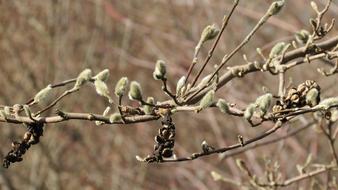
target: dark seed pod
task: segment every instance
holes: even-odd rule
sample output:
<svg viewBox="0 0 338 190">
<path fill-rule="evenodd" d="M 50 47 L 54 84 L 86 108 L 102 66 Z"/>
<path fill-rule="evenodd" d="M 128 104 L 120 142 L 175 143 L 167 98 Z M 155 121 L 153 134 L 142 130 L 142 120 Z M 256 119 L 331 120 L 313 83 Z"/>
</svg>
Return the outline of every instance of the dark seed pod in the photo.
<svg viewBox="0 0 338 190">
<path fill-rule="evenodd" d="M 172 156 L 173 154 L 173 150 L 171 149 L 165 148 L 162 152 L 162 156 L 166 158 L 168 158 Z"/>
<path fill-rule="evenodd" d="M 161 136 L 157 135 L 156 137 L 155 135 L 155 142 L 159 144 L 163 144 L 165 142 L 165 138 L 164 140 Z"/>
</svg>

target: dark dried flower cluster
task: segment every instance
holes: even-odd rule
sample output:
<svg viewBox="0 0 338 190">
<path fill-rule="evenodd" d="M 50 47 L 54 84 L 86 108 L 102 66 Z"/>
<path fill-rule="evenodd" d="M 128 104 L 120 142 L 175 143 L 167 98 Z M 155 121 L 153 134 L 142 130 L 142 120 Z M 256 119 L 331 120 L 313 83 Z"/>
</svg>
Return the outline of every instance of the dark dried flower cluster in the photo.
<svg viewBox="0 0 338 190">
<path fill-rule="evenodd" d="M 155 140 L 156 144 L 154 146 L 154 151 L 152 156 L 147 156 L 144 160 L 144 161 L 149 162 L 159 162 L 163 160 L 163 158 L 169 158 L 173 156 L 173 150 L 175 141 L 174 136 L 175 138 L 175 126 L 170 115 L 170 113 L 169 113 L 164 116 L 162 123 L 163 127 L 159 129 L 158 135 L 155 136 Z"/>
<path fill-rule="evenodd" d="M 21 142 L 17 142 L 17 141 L 12 142 L 12 148 L 9 152 L 5 157 L 3 161 L 3 167 L 7 168 L 9 167 L 11 163 L 20 162 L 24 159 L 22 157 L 25 153 L 30 147 L 32 145 L 39 143 L 40 138 L 43 134 L 43 128 L 44 124 L 43 123 L 35 122 L 37 123 L 25 124 L 27 128 L 27 132 L 25 133 Z"/>
<path fill-rule="evenodd" d="M 278 112 L 282 110 L 293 108 L 299 108 L 303 107 L 307 105 L 311 107 L 315 106 L 316 105 L 320 102 L 320 87 L 315 81 L 311 80 L 306 80 L 305 82 L 298 85 L 298 87 L 294 87 L 289 89 L 282 101 L 277 101 L 273 108 L 273 112 Z"/>
</svg>

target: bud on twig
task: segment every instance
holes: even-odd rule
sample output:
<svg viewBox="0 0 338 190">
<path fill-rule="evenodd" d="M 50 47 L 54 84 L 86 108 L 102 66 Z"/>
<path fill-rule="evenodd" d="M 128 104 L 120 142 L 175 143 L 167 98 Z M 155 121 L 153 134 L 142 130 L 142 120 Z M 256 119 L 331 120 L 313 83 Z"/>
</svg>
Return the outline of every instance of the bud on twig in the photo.
<svg viewBox="0 0 338 190">
<path fill-rule="evenodd" d="M 197 111 L 198 112 L 212 105 L 214 99 L 215 93 L 215 91 L 214 90 L 210 90 L 207 94 L 206 93 L 200 102 L 199 107 Z"/>
<path fill-rule="evenodd" d="M 310 33 L 306 30 L 302 30 L 300 31 L 295 34 L 295 38 L 298 43 L 302 44 L 306 44 L 308 41 L 310 37 Z"/>
<path fill-rule="evenodd" d="M 131 100 L 143 101 L 142 100 L 142 92 L 141 87 L 139 83 L 135 81 L 132 81 L 130 85 L 130 87 L 128 95 Z"/>
<path fill-rule="evenodd" d="M 149 114 L 147 115 L 153 114 L 153 108 L 152 110 L 153 107 L 149 105 L 144 105 L 143 109 L 144 109 L 145 114 Z M 147 103 L 151 104 L 155 104 L 155 101 L 153 97 L 148 97 L 146 101 Z"/>
<path fill-rule="evenodd" d="M 109 69 L 106 69 L 97 74 L 94 78 L 96 80 L 100 80 L 106 82 L 108 80 L 109 76 Z"/>
<path fill-rule="evenodd" d="M 111 123 L 118 122 L 118 121 L 122 121 L 122 118 L 120 114 L 118 113 L 114 113 L 110 115 L 109 120 Z"/>
<path fill-rule="evenodd" d="M 158 60 L 156 63 L 155 69 L 153 73 L 153 78 L 156 80 L 162 80 L 166 79 L 166 66 L 164 61 L 162 60 Z"/>
<path fill-rule="evenodd" d="M 271 93 L 266 93 L 268 94 L 265 94 L 257 98 L 255 103 L 259 109 L 260 111 L 261 117 L 265 115 L 269 108 L 271 104 L 272 100 L 273 97 Z"/>
<path fill-rule="evenodd" d="M 333 98 L 328 98 L 323 100 L 316 106 L 314 107 L 316 108 L 325 109 L 329 109 L 329 108 L 334 106 L 338 106 L 338 97 L 331 97 Z"/>
<path fill-rule="evenodd" d="M 249 104 L 245 110 L 244 113 L 243 117 L 248 120 L 250 120 L 253 115 L 254 111 L 255 111 L 256 105 L 254 104 Z"/>
<path fill-rule="evenodd" d="M 94 83 L 96 90 L 97 94 L 102 95 L 100 96 L 106 97 L 109 101 L 111 104 L 113 101 L 110 96 L 109 93 L 108 87 L 107 87 L 106 83 L 98 79 L 97 80 L 96 79 Z"/>
<path fill-rule="evenodd" d="M 78 76 L 75 84 L 73 88 L 74 89 L 78 89 L 84 84 L 91 79 L 92 75 L 92 71 L 90 69 L 86 69 L 82 71 Z"/>
<path fill-rule="evenodd" d="M 38 103 L 40 102 L 45 101 L 45 100 L 49 95 L 51 91 L 52 90 L 51 85 L 48 85 L 47 87 L 41 90 L 35 95 L 34 100 L 32 104 Z"/>
<path fill-rule="evenodd" d="M 186 81 L 186 77 L 184 76 L 182 76 L 178 81 L 176 87 L 176 95 L 178 98 L 181 94 L 182 89 Z"/>
<path fill-rule="evenodd" d="M 125 93 L 128 83 L 129 82 L 127 77 L 122 77 L 117 83 L 115 87 L 115 95 L 118 97 L 123 96 Z"/>
<path fill-rule="evenodd" d="M 271 59 L 272 59 L 280 55 L 283 51 L 286 45 L 285 42 L 280 42 L 275 45 L 273 47 L 270 52 L 269 57 Z"/>
<path fill-rule="evenodd" d="M 217 106 L 222 113 L 228 113 L 229 111 L 229 107 L 227 103 L 224 99 L 219 99 L 217 102 L 216 106 Z"/>
<path fill-rule="evenodd" d="M 274 15 L 278 14 L 284 5 L 285 1 L 283 0 L 279 0 L 274 2 L 273 2 L 270 7 L 269 6 L 268 12 L 270 15 Z"/>
<path fill-rule="evenodd" d="M 211 25 L 206 26 L 202 32 L 200 39 L 200 43 L 203 43 L 209 40 L 211 40 L 215 38 L 218 34 L 220 30 L 217 28 L 215 24 Z"/>
<path fill-rule="evenodd" d="M 319 103 L 320 97 L 319 98 L 319 93 L 318 89 L 314 88 L 313 88 L 309 90 L 306 95 L 306 104 L 310 106 L 311 107 L 315 106 Z"/>
</svg>

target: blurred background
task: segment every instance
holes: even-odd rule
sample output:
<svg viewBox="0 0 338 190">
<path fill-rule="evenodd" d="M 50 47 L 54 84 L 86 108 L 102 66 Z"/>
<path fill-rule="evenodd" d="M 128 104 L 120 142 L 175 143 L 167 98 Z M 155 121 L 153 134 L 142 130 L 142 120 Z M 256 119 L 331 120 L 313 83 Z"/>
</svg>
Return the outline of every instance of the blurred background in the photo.
<svg viewBox="0 0 338 190">
<path fill-rule="evenodd" d="M 24 103 L 47 85 L 75 77 L 85 68 L 91 68 L 95 73 L 107 68 L 112 72 L 108 84 L 112 90 L 119 77 L 126 76 L 141 83 L 145 96 L 153 96 L 159 101 L 168 99 L 160 90 L 161 83 L 152 79 L 153 68 L 157 59 L 164 59 L 168 63 L 169 85 L 174 88 L 177 80 L 187 71 L 202 30 L 207 25 L 215 23 L 220 27 L 224 13 L 228 13 L 232 3 L 231 0 L 89 0 L 36 0 L 32 1 L 14 0 L 0 0 L 0 100 L 2 105 L 12 105 L 18 103 Z M 242 158 L 258 176 L 264 175 L 265 160 L 278 162 L 284 178 L 297 175 L 296 164 L 302 164 L 311 152 L 314 162 L 326 163 L 331 160 L 327 147 L 328 143 L 323 134 L 312 127 L 291 138 L 226 159 L 217 154 L 190 162 L 158 164 L 143 164 L 134 159 L 136 155 L 145 156 L 152 152 L 154 137 L 161 126 L 159 121 L 122 126 L 97 126 L 93 123 L 85 121 L 68 121 L 57 124 L 51 124 L 46 127 L 41 143 L 31 148 L 24 156 L 24 162 L 13 164 L 8 170 L 0 168 L 0 179 L 1 189 L 141 189 L 238 189 L 229 184 L 213 180 L 209 172 L 216 171 L 229 178 L 243 182 L 248 179 L 240 172 L 235 163 L 236 158 Z M 214 108 L 197 114 L 182 113 L 174 116 L 177 131 L 175 150 L 176 156 L 183 156 L 200 151 L 200 145 L 203 140 L 216 147 L 226 146 L 237 142 L 237 135 L 241 134 L 245 138 L 250 138 L 271 127 L 271 122 L 257 128 L 251 128 L 245 120 L 224 115 Z M 267 23 L 228 65 L 237 65 L 244 64 L 242 54 L 246 54 L 249 60 L 259 60 L 255 50 L 259 46 L 266 55 L 272 46 L 279 41 L 291 42 L 295 32 L 304 29 L 310 30 L 309 18 L 315 16 L 308 0 L 288 1 L 282 12 Z M 272 0 L 245 1 L 243 0 L 234 14 L 211 61 L 212 65 L 219 63 L 224 55 L 240 42 L 265 12 Z M 278 78 L 267 73 L 255 73 L 233 80 L 217 92 L 217 96 L 237 104 L 239 108 L 244 108 L 258 96 L 263 93 L 262 86 L 277 94 Z M 107 104 L 105 99 L 96 95 L 94 88 L 88 85 L 77 93 L 66 98 L 55 107 L 65 111 L 102 113 Z M 322 97 L 338 95 L 337 76 L 323 77 L 315 70 L 319 67 L 330 68 L 323 63 L 305 64 L 287 72 L 287 77 L 296 85 L 308 79 L 316 80 L 323 89 Z M 11 141 L 21 138 L 26 129 L 19 125 L 0 123 L 1 160 L 11 148 Z M 334 0 L 329 12 L 324 20 L 328 21 L 338 16 L 338 1 Z M 295 122 L 278 131 L 274 137 L 286 134 L 293 127 L 300 126 L 302 122 Z M 289 188 L 296 189 L 302 186 L 306 189 L 312 180 L 306 180 Z M 211 43 L 207 43 L 202 50 L 200 59 L 206 56 Z M 326 173 L 316 178 L 319 183 L 325 183 Z M 336 26 L 329 36 L 337 36 L 338 30 Z M 318 6 L 323 7 L 326 1 L 317 0 Z M 213 69 L 211 64 L 202 75 Z M 63 89 L 55 91 L 55 95 L 62 93 Z M 125 104 L 134 104 L 125 100 Z"/>
</svg>

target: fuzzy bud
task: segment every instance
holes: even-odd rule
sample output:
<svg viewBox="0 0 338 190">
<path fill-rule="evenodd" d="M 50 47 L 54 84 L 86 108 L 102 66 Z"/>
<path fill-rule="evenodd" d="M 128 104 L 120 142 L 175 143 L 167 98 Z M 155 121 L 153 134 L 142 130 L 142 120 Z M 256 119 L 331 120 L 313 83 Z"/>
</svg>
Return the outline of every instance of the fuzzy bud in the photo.
<svg viewBox="0 0 338 190">
<path fill-rule="evenodd" d="M 275 45 L 273 47 L 270 52 L 269 57 L 271 59 L 272 59 L 280 55 L 283 51 L 286 45 L 285 42 L 280 42 Z"/>
<path fill-rule="evenodd" d="M 273 97 L 271 93 L 266 93 L 268 94 L 265 94 L 257 98 L 255 103 L 259 109 L 261 113 L 259 114 L 263 114 L 260 116 L 264 116 L 268 110 L 271 104 L 272 100 Z"/>
<path fill-rule="evenodd" d="M 142 101 L 142 92 L 141 87 L 139 83 L 135 81 L 132 81 L 130 85 L 129 94 L 128 92 L 129 99 L 133 100 Z"/>
<path fill-rule="evenodd" d="M 78 89 L 88 81 L 91 79 L 92 75 L 92 71 L 90 69 L 86 69 L 82 71 L 78 76 L 75 84 L 73 88 L 74 89 Z"/>
<path fill-rule="evenodd" d="M 328 98 L 323 100 L 316 106 L 314 107 L 316 108 L 325 109 L 329 109 L 329 108 L 334 106 L 338 106 L 338 97 L 331 97 L 333 98 Z"/>
<path fill-rule="evenodd" d="M 270 15 L 274 15 L 278 14 L 284 5 L 285 4 L 285 0 L 278 0 L 274 2 L 273 2 L 270 7 L 269 6 L 268 12 Z"/>
<path fill-rule="evenodd" d="M 41 102 L 45 101 L 45 99 L 49 96 L 52 89 L 51 85 L 48 85 L 47 87 L 41 90 L 35 95 L 34 100 L 32 104 Z"/>
<path fill-rule="evenodd" d="M 109 76 L 109 69 L 106 69 L 102 71 L 97 74 L 94 78 L 96 80 L 100 80 L 106 82 L 108 80 Z"/>
<path fill-rule="evenodd" d="M 229 107 L 227 103 L 224 99 L 219 99 L 217 102 L 216 106 L 217 106 L 222 113 L 228 113 L 229 111 Z"/>
<path fill-rule="evenodd" d="M 245 110 L 244 113 L 243 117 L 248 120 L 250 120 L 253 115 L 254 111 L 255 111 L 256 105 L 254 104 L 249 104 Z"/>
<path fill-rule="evenodd" d="M 338 109 L 335 109 L 331 111 L 331 115 L 330 120 L 332 122 L 336 122 L 338 119 Z"/>
<path fill-rule="evenodd" d="M 158 60 L 156 63 L 155 69 L 153 73 L 153 78 L 156 80 L 162 80 L 166 79 L 166 66 L 164 61 L 162 60 Z"/>
<path fill-rule="evenodd" d="M 110 106 L 106 107 L 106 108 L 103 113 L 102 116 L 104 116 L 104 117 L 108 115 L 108 114 L 111 109 L 111 107 Z M 104 124 L 104 122 L 100 121 L 95 121 L 95 124 L 98 126 Z"/>
<path fill-rule="evenodd" d="M 106 97 L 109 101 L 111 104 L 113 101 L 110 96 L 109 93 L 108 87 L 107 87 L 106 83 L 102 81 L 97 79 L 94 83 L 97 94 L 99 94 L 101 96 Z"/>
<path fill-rule="evenodd" d="M 317 5 L 314 1 L 311 1 L 310 4 L 314 11 L 316 11 L 318 14 L 320 12 Z"/>
<path fill-rule="evenodd" d="M 11 113 L 10 107 L 9 106 L 5 106 L 4 109 L 4 111 L 6 115 L 10 115 Z"/>
<path fill-rule="evenodd" d="M 313 88 L 307 92 L 306 97 L 306 104 L 310 106 L 311 107 L 315 106 L 319 103 L 320 97 L 319 98 L 319 93 L 318 89 L 314 88 Z"/>
<path fill-rule="evenodd" d="M 144 105 L 143 109 L 144 109 L 145 114 L 149 115 L 152 114 L 153 114 L 153 108 L 152 110 L 153 107 L 149 105 Z M 148 97 L 146 101 L 147 103 L 151 104 L 155 104 L 155 101 L 153 97 Z"/>
<path fill-rule="evenodd" d="M 212 105 L 214 99 L 215 93 L 215 91 L 214 90 L 210 90 L 210 91 L 206 93 L 200 102 L 198 112 Z"/>
<path fill-rule="evenodd" d="M 176 87 L 176 95 L 177 97 L 181 95 L 181 91 L 186 81 L 186 77 L 184 76 L 182 76 L 178 81 Z"/>
<path fill-rule="evenodd" d="M 128 83 L 129 82 L 127 77 L 122 77 L 117 83 L 115 87 L 115 95 L 118 97 L 123 96 L 125 93 Z"/>
<path fill-rule="evenodd" d="M 214 39 L 218 34 L 220 31 L 216 26 L 215 24 L 211 25 L 206 26 L 202 32 L 200 40 L 201 43 L 207 42 L 206 41 Z"/>
<path fill-rule="evenodd" d="M 121 115 L 118 113 L 114 113 L 110 115 L 109 120 L 112 124 L 113 123 L 121 121 L 122 119 Z"/>
<path fill-rule="evenodd" d="M 304 30 L 298 31 L 300 32 L 295 33 L 295 38 L 298 43 L 302 44 L 306 44 L 310 37 L 310 33 L 306 30 L 302 29 Z"/>
</svg>

